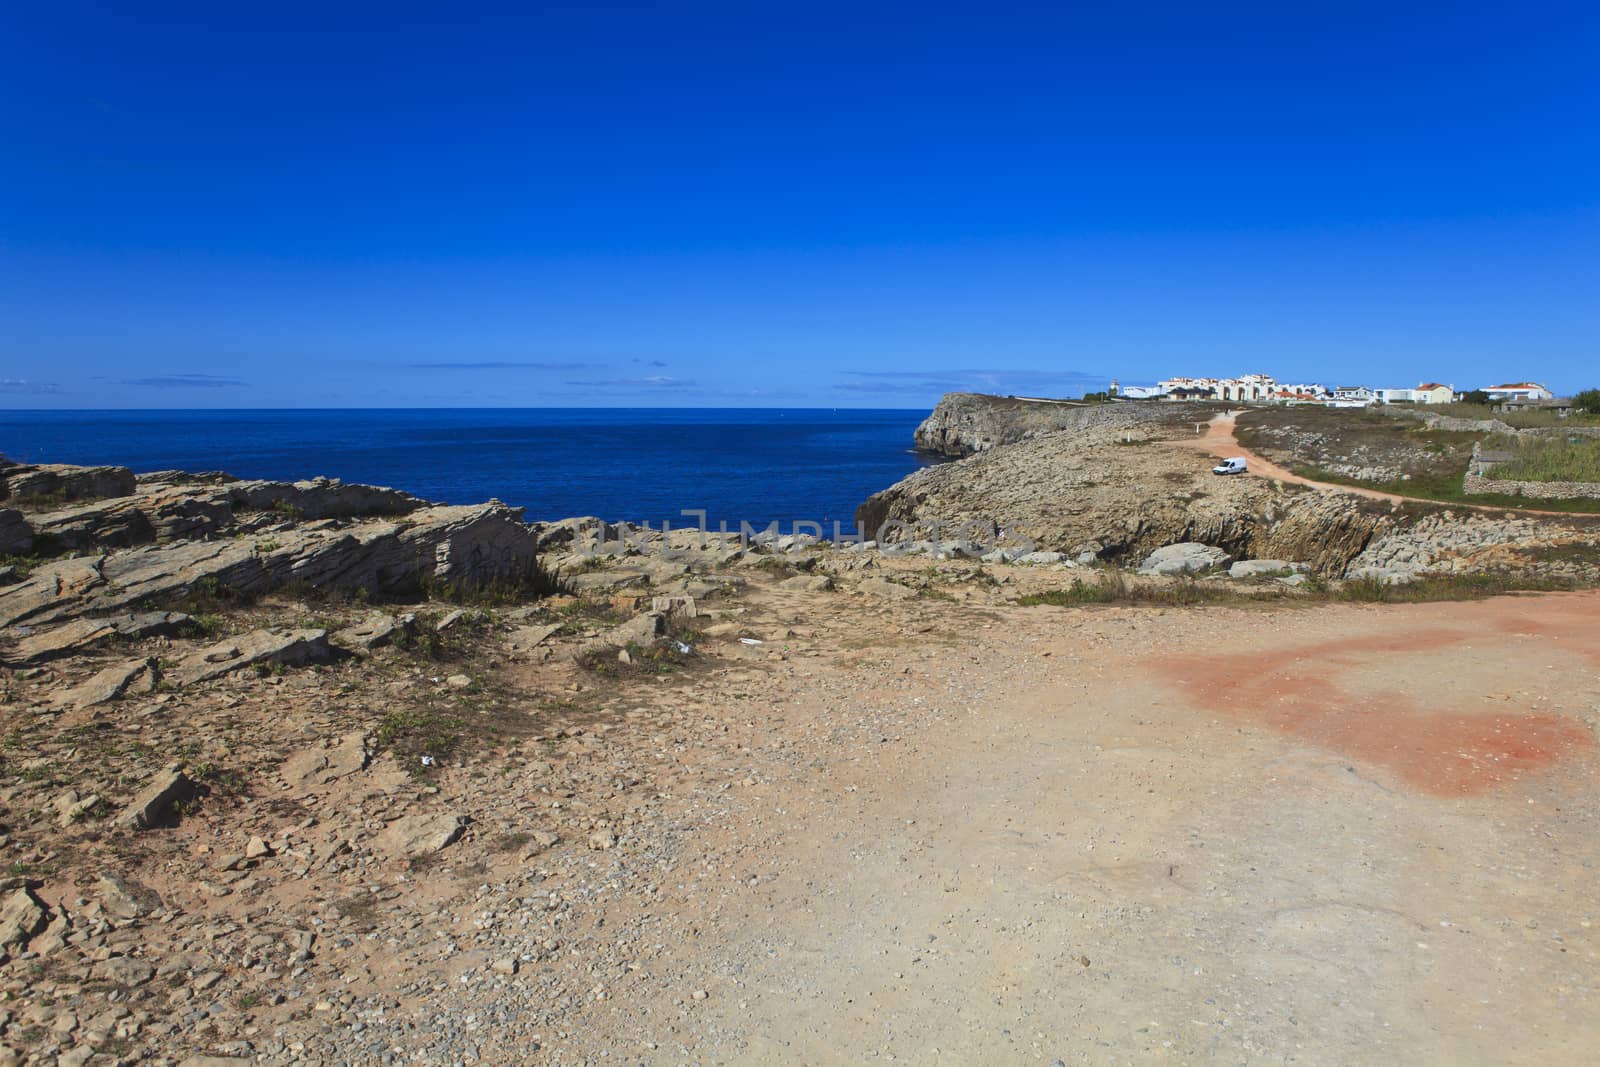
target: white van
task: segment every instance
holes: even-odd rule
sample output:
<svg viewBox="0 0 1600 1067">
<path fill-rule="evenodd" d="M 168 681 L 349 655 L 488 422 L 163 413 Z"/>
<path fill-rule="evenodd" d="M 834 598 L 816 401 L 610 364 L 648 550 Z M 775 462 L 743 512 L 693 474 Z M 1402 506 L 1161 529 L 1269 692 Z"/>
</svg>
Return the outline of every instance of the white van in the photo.
<svg viewBox="0 0 1600 1067">
<path fill-rule="evenodd" d="M 1228 475 L 1245 473 L 1247 469 L 1247 462 L 1244 457 L 1227 459 L 1213 468 L 1213 473 L 1217 475 Z"/>
</svg>

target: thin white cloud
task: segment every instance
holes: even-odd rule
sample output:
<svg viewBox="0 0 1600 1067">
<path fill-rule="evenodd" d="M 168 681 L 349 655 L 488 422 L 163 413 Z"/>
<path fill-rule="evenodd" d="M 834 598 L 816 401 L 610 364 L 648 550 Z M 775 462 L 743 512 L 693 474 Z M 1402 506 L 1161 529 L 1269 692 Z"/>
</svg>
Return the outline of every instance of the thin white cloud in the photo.
<svg viewBox="0 0 1600 1067">
<path fill-rule="evenodd" d="M 28 395 L 35 395 L 58 394 L 64 391 L 55 383 L 40 382 L 26 379 L 0 378 L 0 393 Z"/>
<path fill-rule="evenodd" d="M 224 388 L 247 387 L 248 383 L 240 379 L 206 374 L 190 373 L 180 373 L 122 380 L 120 384 L 138 387 L 159 389 Z"/>
</svg>

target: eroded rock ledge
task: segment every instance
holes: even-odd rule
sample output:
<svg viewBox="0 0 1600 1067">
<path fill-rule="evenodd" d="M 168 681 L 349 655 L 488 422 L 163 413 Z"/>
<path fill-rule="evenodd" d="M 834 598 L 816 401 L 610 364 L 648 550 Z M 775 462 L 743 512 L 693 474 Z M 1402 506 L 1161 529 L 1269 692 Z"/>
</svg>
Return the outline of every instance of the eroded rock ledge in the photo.
<svg viewBox="0 0 1600 1067">
<path fill-rule="evenodd" d="M 1161 415 L 1152 405 L 1112 404 L 1084 404 L 1065 401 L 1033 400 L 968 393 L 946 394 L 914 433 L 915 448 L 926 453 L 954 457 L 962 457 L 1057 431 L 1076 431 L 1094 428 L 1133 426 Z"/>
<path fill-rule="evenodd" d="M 116 612 L 173 601 L 201 588 L 224 588 L 247 599 L 286 586 L 379 593 L 437 585 L 483 585 L 527 576 L 537 569 L 538 536 L 523 520 L 523 511 L 497 502 L 464 506 L 436 505 L 396 490 L 323 479 L 295 482 L 239 481 L 203 474 L 188 482 L 174 471 L 138 481 L 123 468 L 52 468 L 50 495 L 21 491 L 39 483 L 40 469 L 12 465 L 0 470 L 0 485 L 8 499 L 34 507 L 0 509 L 0 532 L 7 555 L 31 554 L 39 560 L 26 575 L 0 588 L 0 626 L 49 622 L 90 613 Z M 105 489 L 119 494 L 86 501 Z M 62 506 L 63 492 L 77 500 Z"/>
</svg>

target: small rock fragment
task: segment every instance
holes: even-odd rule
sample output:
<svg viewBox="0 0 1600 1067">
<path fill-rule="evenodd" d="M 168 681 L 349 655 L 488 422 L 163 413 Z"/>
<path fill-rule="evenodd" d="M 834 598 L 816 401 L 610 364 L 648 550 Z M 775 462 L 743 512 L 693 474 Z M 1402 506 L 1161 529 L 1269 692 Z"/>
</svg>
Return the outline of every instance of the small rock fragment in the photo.
<svg viewBox="0 0 1600 1067">
<path fill-rule="evenodd" d="M 182 764 L 174 763 L 163 769 L 151 781 L 128 805 L 117 818 L 117 824 L 136 829 L 146 829 L 158 825 L 169 813 L 173 805 L 194 796 L 194 786 L 184 773 Z"/>
</svg>

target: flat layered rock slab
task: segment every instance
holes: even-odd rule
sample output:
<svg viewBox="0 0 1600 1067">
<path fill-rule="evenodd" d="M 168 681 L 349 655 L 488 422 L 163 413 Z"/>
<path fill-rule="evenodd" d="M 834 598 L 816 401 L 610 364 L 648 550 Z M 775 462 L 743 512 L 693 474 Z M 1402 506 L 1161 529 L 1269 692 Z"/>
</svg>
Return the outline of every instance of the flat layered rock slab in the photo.
<svg viewBox="0 0 1600 1067">
<path fill-rule="evenodd" d="M 292 582 L 319 589 L 368 590 L 413 589 L 431 584 L 468 587 L 527 576 L 538 566 L 537 536 L 522 520 L 522 509 L 494 504 L 422 507 L 395 521 L 368 519 L 337 528 L 313 521 L 256 537 L 222 540 L 180 540 L 118 549 L 102 557 L 56 560 L 35 570 L 24 582 L 0 589 L 0 628 L 20 623 L 43 624 L 89 613 L 126 613 L 143 604 L 170 602 L 209 582 L 247 599 L 263 595 Z"/>
<path fill-rule="evenodd" d="M 369 758 L 364 733 L 357 731 L 343 737 L 328 747 L 304 750 L 288 758 L 280 769 L 280 775 L 289 787 L 311 787 L 323 785 L 361 771 L 367 766 Z"/>
<path fill-rule="evenodd" d="M 390 645 L 409 636 L 415 631 L 416 619 L 414 614 L 408 613 L 397 617 L 386 613 L 378 612 L 359 622 L 339 630 L 333 634 L 333 642 L 339 647 L 362 653 Z"/>
<path fill-rule="evenodd" d="M 289 631 L 260 630 L 223 641 L 187 656 L 168 676 L 176 685 L 188 685 L 217 678 L 242 668 L 258 664 L 300 665 L 328 660 L 333 656 L 326 629 L 306 629 Z"/>
<path fill-rule="evenodd" d="M 117 633 L 116 627 L 107 619 L 77 619 L 45 632 L 34 634 L 19 641 L 9 658 L 14 664 L 29 665 L 75 654 Z"/>
<path fill-rule="evenodd" d="M 155 676 L 153 661 L 149 659 L 133 659 L 105 668 L 77 686 L 60 695 L 57 699 L 58 705 L 76 709 L 83 709 L 109 703 L 118 699 L 131 689 L 138 687 L 147 691 L 154 686 Z"/>
<path fill-rule="evenodd" d="M 418 858 L 439 852 L 457 840 L 466 826 L 466 819 L 460 815 L 449 813 L 404 816 L 392 823 L 380 834 L 375 843 L 378 848 L 393 856 L 403 858 Z"/>
</svg>

